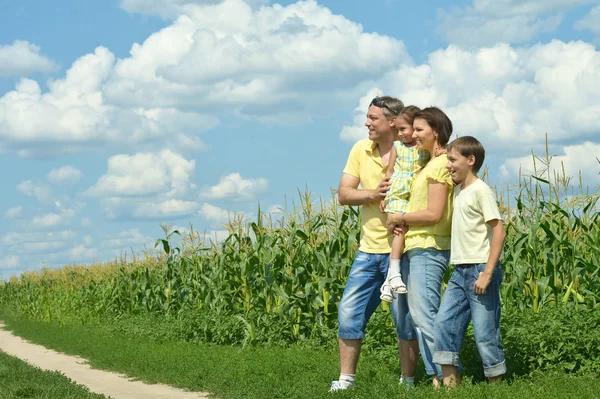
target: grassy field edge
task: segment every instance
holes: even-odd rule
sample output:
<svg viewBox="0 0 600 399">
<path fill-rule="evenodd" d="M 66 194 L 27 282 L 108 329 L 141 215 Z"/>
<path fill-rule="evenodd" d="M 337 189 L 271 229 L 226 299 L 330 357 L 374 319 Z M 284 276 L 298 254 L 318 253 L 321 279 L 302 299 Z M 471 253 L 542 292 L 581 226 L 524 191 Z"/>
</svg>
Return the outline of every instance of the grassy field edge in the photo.
<svg viewBox="0 0 600 399">
<path fill-rule="evenodd" d="M 367 398 L 388 396 L 418 398 L 436 397 L 453 398 L 549 398 L 564 398 L 576 396 L 580 399 L 597 397 L 598 378 L 591 376 L 575 376 L 564 374 L 538 374 L 531 377 L 521 377 L 497 386 L 490 386 L 484 383 L 472 384 L 468 382 L 452 392 L 433 392 L 428 383 L 424 381 L 413 391 L 407 392 L 397 385 L 398 365 L 393 351 L 385 356 L 367 353 L 360 359 L 357 390 L 331 395 L 326 392 L 330 382 L 338 374 L 337 354 L 333 351 L 302 347 L 276 348 L 218 346 L 181 342 L 159 342 L 121 334 L 116 334 L 104 326 L 46 323 L 32 321 L 18 315 L 0 310 L 0 317 L 11 331 L 28 340 L 62 352 L 87 358 L 93 367 L 120 372 L 150 383 L 160 382 L 194 391 L 207 391 L 220 398 L 297 398 L 344 397 Z"/>
<path fill-rule="evenodd" d="M 106 396 L 90 392 L 86 387 L 77 384 L 59 372 L 45 371 L 31 365 L 17 358 L 0 351 L 0 399 L 19 398 L 41 398 L 82 399 L 97 399 L 106 398 Z"/>
</svg>

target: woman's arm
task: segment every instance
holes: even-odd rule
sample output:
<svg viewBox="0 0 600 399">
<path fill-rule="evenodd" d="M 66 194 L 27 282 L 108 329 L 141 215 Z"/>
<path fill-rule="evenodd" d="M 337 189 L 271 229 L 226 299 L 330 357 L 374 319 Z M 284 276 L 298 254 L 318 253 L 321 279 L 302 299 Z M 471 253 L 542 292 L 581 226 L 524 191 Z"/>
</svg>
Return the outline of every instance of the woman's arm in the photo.
<svg viewBox="0 0 600 399">
<path fill-rule="evenodd" d="M 430 181 L 428 185 L 428 204 L 427 208 L 415 212 L 403 214 L 392 214 L 388 216 L 387 225 L 401 225 L 405 224 L 409 226 L 424 226 L 437 224 L 442 218 L 446 206 L 448 190 L 449 188 L 447 184 L 435 181 Z"/>
</svg>

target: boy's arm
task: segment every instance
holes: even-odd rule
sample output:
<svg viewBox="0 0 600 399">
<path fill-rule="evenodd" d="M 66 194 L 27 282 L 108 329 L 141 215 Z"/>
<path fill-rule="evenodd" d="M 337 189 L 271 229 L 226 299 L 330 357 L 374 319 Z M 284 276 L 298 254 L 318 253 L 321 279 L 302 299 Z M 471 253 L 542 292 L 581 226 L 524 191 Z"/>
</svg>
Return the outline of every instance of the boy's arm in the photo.
<svg viewBox="0 0 600 399">
<path fill-rule="evenodd" d="M 494 270 L 501 256 L 503 245 L 506 235 L 502 221 L 498 219 L 494 219 L 487 222 L 492 229 L 493 234 L 490 246 L 490 253 L 484 271 L 479 274 L 479 278 L 475 283 L 474 287 L 476 294 L 485 294 L 488 287 L 491 281 Z"/>
</svg>

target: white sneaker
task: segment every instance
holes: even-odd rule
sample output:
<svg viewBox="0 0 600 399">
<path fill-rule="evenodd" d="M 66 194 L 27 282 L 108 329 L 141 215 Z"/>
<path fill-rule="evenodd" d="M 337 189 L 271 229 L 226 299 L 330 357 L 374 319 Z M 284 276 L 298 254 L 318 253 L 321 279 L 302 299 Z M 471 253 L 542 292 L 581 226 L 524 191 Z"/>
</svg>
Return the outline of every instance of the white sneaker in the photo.
<svg viewBox="0 0 600 399">
<path fill-rule="evenodd" d="M 413 389 L 415 388 L 415 386 L 414 382 L 409 382 L 405 380 L 404 376 L 400 376 L 399 380 L 399 384 L 404 386 L 406 390 Z"/>
<path fill-rule="evenodd" d="M 385 302 L 389 303 L 393 302 L 393 301 L 395 297 L 391 287 L 386 280 L 382 286 L 381 286 L 380 290 L 381 296 L 380 294 L 380 299 Z"/>
<path fill-rule="evenodd" d="M 392 276 L 390 277 L 389 282 L 390 285 L 393 292 L 399 294 L 406 294 L 407 292 L 407 288 L 405 284 L 402 279 L 401 275 L 397 274 L 399 275 Z"/>
<path fill-rule="evenodd" d="M 409 382 L 405 380 L 403 375 L 400 376 L 400 382 L 399 380 L 400 385 L 404 385 L 404 389 L 405 387 L 407 391 L 410 389 L 414 389 L 415 387 L 415 383 L 413 382 Z"/>
<path fill-rule="evenodd" d="M 345 381 L 333 380 L 329 392 L 335 392 L 349 389 L 354 387 L 356 383 Z"/>
</svg>

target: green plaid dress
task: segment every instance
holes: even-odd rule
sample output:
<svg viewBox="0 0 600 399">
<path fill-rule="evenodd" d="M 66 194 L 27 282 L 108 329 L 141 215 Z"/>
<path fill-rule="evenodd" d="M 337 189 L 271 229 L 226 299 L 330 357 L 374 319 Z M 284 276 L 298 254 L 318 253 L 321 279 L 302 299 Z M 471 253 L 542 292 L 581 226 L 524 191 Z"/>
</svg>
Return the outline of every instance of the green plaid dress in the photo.
<svg viewBox="0 0 600 399">
<path fill-rule="evenodd" d="M 395 141 L 394 146 L 397 155 L 394 167 L 394 172 L 391 178 L 391 185 L 385 199 L 385 209 L 386 213 L 404 213 L 407 211 L 410 197 L 410 190 L 414 174 L 420 170 L 426 165 L 430 158 L 429 152 L 422 150 L 418 150 L 416 146 L 408 147 L 401 141 Z"/>
</svg>

